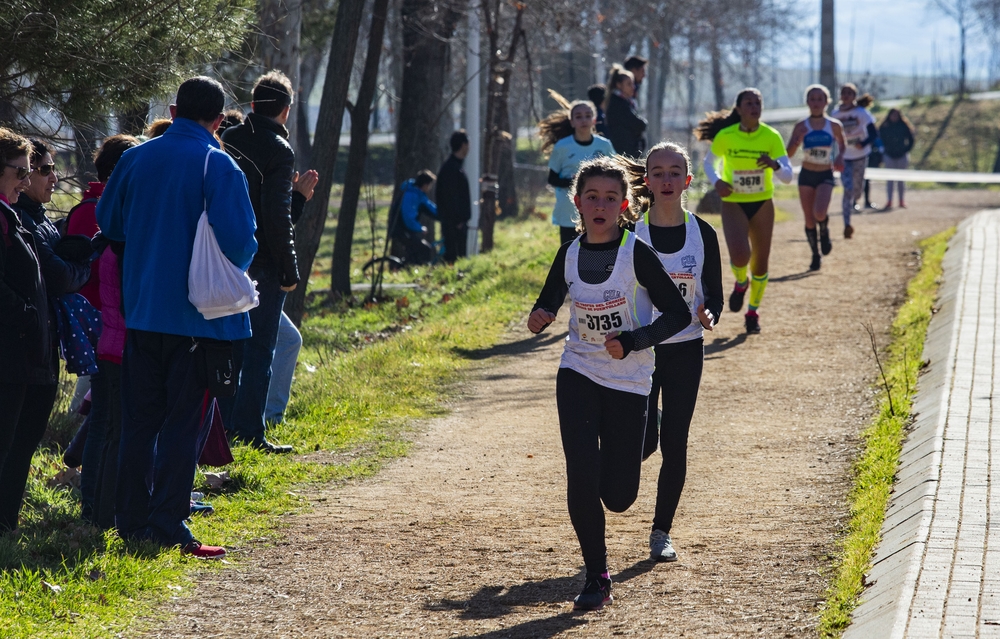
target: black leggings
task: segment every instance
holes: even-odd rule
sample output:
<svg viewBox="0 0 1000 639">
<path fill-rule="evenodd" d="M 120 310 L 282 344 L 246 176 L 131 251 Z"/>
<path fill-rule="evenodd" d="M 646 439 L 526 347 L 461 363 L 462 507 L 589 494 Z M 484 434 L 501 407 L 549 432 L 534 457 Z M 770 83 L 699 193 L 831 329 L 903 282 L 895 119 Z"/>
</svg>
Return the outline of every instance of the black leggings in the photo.
<svg viewBox="0 0 1000 639">
<path fill-rule="evenodd" d="M 605 515 L 602 503 L 612 512 L 625 512 L 636 499 L 639 486 L 647 398 L 641 395 L 607 388 L 568 368 L 560 368 L 557 377 L 557 401 L 561 435 L 567 466 L 567 498 L 570 517 L 580 543 L 588 573 L 604 573 L 607 569 L 605 535 Z"/>
<path fill-rule="evenodd" d="M 670 531 L 686 478 L 686 459 L 688 435 L 700 385 L 704 359 L 703 338 L 671 344 L 661 344 L 654 347 L 656 360 L 652 389 L 648 399 L 648 413 L 643 458 L 649 457 L 656 450 L 658 438 L 662 456 L 662 463 L 659 475 L 653 530 Z M 662 389 L 662 415 L 659 422 L 659 437 L 657 437 L 657 406 Z"/>
<path fill-rule="evenodd" d="M 0 383 L 0 455 L 0 533 L 18 528 L 18 518 L 33 456 L 45 432 L 50 414 L 56 398 L 58 387 L 57 383 L 40 385 Z"/>
</svg>

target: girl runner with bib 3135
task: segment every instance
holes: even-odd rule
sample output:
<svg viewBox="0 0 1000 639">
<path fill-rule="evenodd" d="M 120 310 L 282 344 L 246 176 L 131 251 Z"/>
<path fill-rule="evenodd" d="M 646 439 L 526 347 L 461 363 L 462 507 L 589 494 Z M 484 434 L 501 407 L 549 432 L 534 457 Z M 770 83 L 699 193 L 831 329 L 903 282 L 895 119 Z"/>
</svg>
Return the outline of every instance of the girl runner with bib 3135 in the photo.
<svg viewBox="0 0 1000 639">
<path fill-rule="evenodd" d="M 866 94 L 858 98 L 858 87 L 852 83 L 847 83 L 842 86 L 840 93 L 840 103 L 830 116 L 842 123 L 847 145 L 844 154 L 844 167 L 841 172 L 841 180 L 843 188 L 842 210 L 845 240 L 853 237 L 854 229 L 850 222 L 857 201 L 863 192 L 865 171 L 872 146 L 878 136 L 874 118 L 867 108 L 873 101 L 872 96 Z"/>
<path fill-rule="evenodd" d="M 827 212 L 833 188 L 835 184 L 833 170 L 842 171 L 845 142 L 841 123 L 827 116 L 825 112 L 831 98 L 826 86 L 815 84 L 806 88 L 805 100 L 810 110 L 810 116 L 795 125 L 786 150 L 790 158 L 801 145 L 804 155 L 798 181 L 799 194 L 805 220 L 805 232 L 812 254 L 810 270 L 819 270 L 821 263 L 820 252 L 827 256 L 832 249 L 829 233 Z M 833 154 L 836 147 L 836 160 Z"/>
<path fill-rule="evenodd" d="M 712 330 L 721 313 L 723 305 L 722 270 L 718 240 L 715 229 L 683 208 L 683 196 L 691 181 L 690 159 L 684 147 L 671 143 L 660 143 L 652 148 L 643 164 L 628 162 L 636 199 L 642 208 L 648 209 L 636 223 L 636 235 L 652 246 L 690 309 L 691 323 L 685 329 L 654 347 L 655 366 L 647 413 L 644 459 L 653 453 L 659 442 L 662 458 L 658 479 L 656 504 L 649 544 L 651 558 L 655 561 L 676 561 L 678 557 L 669 534 L 685 481 L 688 434 L 699 390 L 704 358 L 703 330 Z M 662 390 L 662 414 L 657 408 Z"/>
<path fill-rule="evenodd" d="M 612 600 L 605 539 L 605 508 L 618 513 L 630 508 L 638 493 L 648 397 L 654 365 L 652 347 L 691 325 L 691 311 L 653 250 L 621 226 L 636 219 L 630 207 L 626 169 L 612 159 L 595 159 L 584 164 L 577 175 L 572 193 L 580 214 L 581 237 L 561 246 L 527 324 L 532 333 L 539 333 L 553 322 L 568 293 L 570 300 L 569 332 L 557 377 L 556 391 L 561 435 L 567 467 L 567 497 L 569 513 L 580 544 L 586 568 L 585 586 L 573 604 L 576 610 L 596 610 Z M 653 306 L 663 313 L 652 322 Z"/>
<path fill-rule="evenodd" d="M 768 282 L 768 268 L 774 220 L 773 191 L 773 176 L 785 183 L 791 182 L 793 172 L 781 136 L 775 129 L 761 122 L 762 98 L 758 89 L 748 88 L 740 92 L 732 111 L 712 113 L 696 127 L 695 133 L 700 140 L 710 140 L 712 145 L 703 165 L 707 178 L 722 199 L 722 220 L 724 234 L 736 283 L 729 300 L 730 312 L 740 312 L 748 287 L 750 294 L 745 321 L 746 333 L 760 333 L 758 309 Z M 722 171 L 717 173 L 716 163 L 721 161 Z M 747 273 L 749 264 L 752 280 L 748 282 Z"/>
</svg>

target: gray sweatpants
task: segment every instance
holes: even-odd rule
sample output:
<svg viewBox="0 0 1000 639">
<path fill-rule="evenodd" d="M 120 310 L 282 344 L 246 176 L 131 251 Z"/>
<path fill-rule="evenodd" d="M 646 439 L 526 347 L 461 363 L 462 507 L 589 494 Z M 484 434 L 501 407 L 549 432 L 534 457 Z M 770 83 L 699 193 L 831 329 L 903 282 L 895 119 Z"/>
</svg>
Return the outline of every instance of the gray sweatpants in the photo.
<svg viewBox="0 0 1000 639">
<path fill-rule="evenodd" d="M 892 205 L 894 185 L 898 185 L 899 201 L 900 205 L 904 202 L 905 194 L 905 182 L 901 181 L 887 181 L 887 205 Z M 886 155 L 884 157 L 885 168 L 898 169 L 906 169 L 909 165 L 909 155 L 907 154 L 898 158 L 893 158 Z"/>
</svg>

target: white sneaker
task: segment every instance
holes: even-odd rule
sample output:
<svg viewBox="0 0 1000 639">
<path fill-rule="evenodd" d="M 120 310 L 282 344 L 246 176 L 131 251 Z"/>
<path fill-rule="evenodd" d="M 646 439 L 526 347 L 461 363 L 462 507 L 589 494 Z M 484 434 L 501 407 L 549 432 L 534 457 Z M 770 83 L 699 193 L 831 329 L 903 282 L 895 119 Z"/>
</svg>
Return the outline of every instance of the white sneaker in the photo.
<svg viewBox="0 0 1000 639">
<path fill-rule="evenodd" d="M 651 559 L 658 562 L 673 562 L 678 560 L 678 555 L 672 546 L 672 542 L 669 534 L 660 530 L 654 530 L 650 536 L 649 543 Z"/>
</svg>

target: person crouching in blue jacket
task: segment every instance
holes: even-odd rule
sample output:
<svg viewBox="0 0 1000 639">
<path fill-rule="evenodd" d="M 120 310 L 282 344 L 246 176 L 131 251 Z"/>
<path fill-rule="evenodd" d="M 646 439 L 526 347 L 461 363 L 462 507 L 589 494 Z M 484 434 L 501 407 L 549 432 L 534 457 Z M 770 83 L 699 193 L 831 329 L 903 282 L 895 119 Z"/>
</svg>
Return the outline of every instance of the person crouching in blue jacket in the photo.
<svg viewBox="0 0 1000 639">
<path fill-rule="evenodd" d="M 428 170 L 422 170 L 415 177 L 404 182 L 401 186 L 402 193 L 399 208 L 399 218 L 395 222 L 394 237 L 404 243 L 406 248 L 405 259 L 407 265 L 424 264 L 430 261 L 433 249 L 426 240 L 427 230 L 419 221 L 421 211 L 434 217 L 438 216 L 437 206 L 429 197 L 436 180 L 434 173 Z"/>
</svg>

